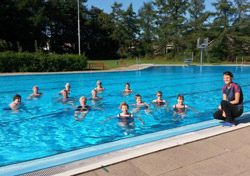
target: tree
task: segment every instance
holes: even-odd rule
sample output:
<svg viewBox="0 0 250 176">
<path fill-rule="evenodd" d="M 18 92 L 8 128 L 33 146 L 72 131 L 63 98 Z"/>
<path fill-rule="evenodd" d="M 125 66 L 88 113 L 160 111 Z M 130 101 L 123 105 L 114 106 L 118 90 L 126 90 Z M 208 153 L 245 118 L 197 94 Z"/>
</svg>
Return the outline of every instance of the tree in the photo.
<svg viewBox="0 0 250 176">
<path fill-rule="evenodd" d="M 187 5 L 188 5 L 187 1 L 181 0 L 157 0 L 153 3 L 156 7 L 156 33 L 158 41 L 158 43 L 164 51 L 164 53 L 167 53 L 167 46 L 171 47 L 170 48 L 174 56 L 176 53 L 183 51 L 183 47 L 182 38 L 184 30 L 186 27 L 186 17 L 185 17 L 187 9 Z"/>
<path fill-rule="evenodd" d="M 24 0 L 20 1 L 16 0 L 2 0 L 0 6 L 0 27 L 1 25 L 0 32 L 0 39 L 2 39 L 12 43 L 14 47 L 13 49 L 17 51 L 17 43 L 19 43 L 24 51 L 35 51 L 35 41 L 37 42 L 38 46 L 42 47 L 46 41 L 47 37 L 44 33 L 46 28 L 46 23 L 45 0 Z"/>
<path fill-rule="evenodd" d="M 205 7 L 204 0 L 191 0 L 191 1 L 188 7 L 188 11 L 190 16 L 187 26 L 187 29 L 185 33 L 185 40 L 182 42 L 185 42 L 186 48 L 188 50 L 193 51 L 197 51 L 197 47 L 196 42 L 198 38 L 203 38 L 208 37 L 206 33 L 207 29 L 206 22 L 207 21 L 209 16 L 209 12 L 205 11 Z"/>
<path fill-rule="evenodd" d="M 135 12 L 133 10 L 132 4 L 128 7 L 126 11 L 125 11 L 121 9 L 122 5 L 123 4 L 117 3 L 115 2 L 112 7 L 112 11 L 111 15 L 113 18 L 113 22 L 114 26 L 112 35 L 111 36 L 114 41 L 116 41 L 119 46 L 118 53 L 121 57 L 126 57 L 132 54 L 132 45 L 135 40 L 136 42 L 136 36 L 138 32 L 138 30 L 137 21 Z"/>
<path fill-rule="evenodd" d="M 87 28 L 85 41 L 87 47 L 86 50 L 86 55 L 91 59 L 105 59 L 105 58 L 109 59 L 116 58 L 116 53 L 118 49 L 118 46 L 117 46 L 115 41 L 111 38 L 111 35 L 113 31 L 113 26 L 112 19 L 111 15 L 105 13 L 101 10 L 95 7 L 92 7 L 88 12 L 87 16 L 88 16 L 87 20 L 85 24 Z"/>
<path fill-rule="evenodd" d="M 235 15 L 233 24 L 232 29 L 231 35 L 234 41 L 233 43 L 234 47 L 234 51 L 236 56 L 245 56 L 250 55 L 250 14 L 248 13 L 250 10 L 250 3 L 246 0 L 234 0 L 235 6 Z"/>
<path fill-rule="evenodd" d="M 71 52 L 77 53 L 78 49 L 78 41 L 77 37 L 78 31 L 77 32 L 78 27 L 77 20 L 78 22 L 77 7 L 77 1 L 75 0 L 48 0 L 47 3 L 47 8 L 48 20 L 47 24 L 46 33 L 49 38 L 49 42 L 51 47 L 51 51 L 53 52 L 60 53 L 64 53 L 65 51 L 65 47 L 64 49 L 65 44 L 71 46 L 72 51 Z M 85 0 L 80 0 L 80 11 L 81 29 L 82 31 L 82 25 L 85 21 L 84 17 L 84 13 L 86 13 L 86 7 L 82 4 L 87 1 Z M 68 52 L 67 50 L 66 48 L 66 52 Z"/>
<path fill-rule="evenodd" d="M 140 42 L 142 46 L 142 53 L 147 55 L 152 56 L 154 51 L 153 44 L 154 39 L 155 41 L 154 32 L 154 28 L 155 18 L 154 7 L 152 2 L 148 2 L 146 3 L 144 2 L 143 6 L 139 9 L 138 14 L 139 19 L 140 35 Z"/>
<path fill-rule="evenodd" d="M 139 32 L 138 23 L 137 17 L 135 12 L 133 11 L 132 2 L 127 9 L 123 14 L 123 19 L 124 37 L 124 45 L 122 49 L 125 55 L 129 56 L 134 56 L 136 51 L 137 43 L 137 36 Z"/>
<path fill-rule="evenodd" d="M 213 16 L 215 16 L 214 21 L 210 30 L 214 31 L 215 36 L 214 37 L 215 40 L 213 44 L 212 50 L 214 57 L 216 57 L 220 60 L 231 60 L 231 61 L 235 59 L 235 54 L 233 48 L 233 39 L 230 33 L 231 31 L 231 24 L 232 26 L 234 20 L 233 18 L 235 13 L 235 9 L 232 2 L 228 0 L 217 0 L 217 2 L 211 5 L 215 6 L 216 11 Z"/>
</svg>

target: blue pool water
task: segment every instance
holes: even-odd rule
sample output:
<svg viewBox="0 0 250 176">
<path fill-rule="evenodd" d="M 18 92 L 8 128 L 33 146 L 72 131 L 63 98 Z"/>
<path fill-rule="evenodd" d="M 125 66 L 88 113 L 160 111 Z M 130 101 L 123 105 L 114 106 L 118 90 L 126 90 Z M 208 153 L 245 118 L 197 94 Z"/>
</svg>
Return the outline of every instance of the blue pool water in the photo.
<svg viewBox="0 0 250 176">
<path fill-rule="evenodd" d="M 12 101 L 12 97 L 17 93 L 21 95 L 24 108 L 18 112 L 6 111 L 0 111 L 0 129 L 1 133 L 0 138 L 0 166 L 21 162 L 96 145 L 131 137 L 182 126 L 212 119 L 212 115 L 217 108 L 222 97 L 221 89 L 224 84 L 222 77 L 222 73 L 228 70 L 233 72 L 235 77 L 235 82 L 239 83 L 243 89 L 245 105 L 243 110 L 250 111 L 250 98 L 249 87 L 250 67 L 232 66 L 205 66 L 201 67 L 195 66 L 184 67 L 180 66 L 160 66 L 138 71 L 98 73 L 40 75 L 8 76 L 1 76 L 0 99 L 0 107 L 5 107 Z M 69 97 L 77 98 L 77 102 L 74 104 L 79 104 L 78 100 L 82 96 L 91 97 L 91 91 L 96 85 L 96 80 L 101 80 L 106 90 L 100 95 L 104 100 L 94 105 L 104 109 L 104 111 L 96 110 L 91 110 L 87 115 L 83 121 L 74 121 L 74 109 L 68 109 L 72 106 L 55 102 L 60 97 L 59 92 L 63 89 L 66 82 L 70 82 L 72 92 Z M 119 104 L 125 100 L 129 105 L 135 103 L 134 95 L 139 92 L 142 96 L 142 100 L 150 104 L 153 111 L 151 115 L 141 111 L 137 115 L 146 123 L 143 126 L 139 121 L 135 119 L 135 130 L 126 136 L 123 129 L 117 125 L 117 119 L 112 119 L 104 124 L 100 123 L 107 118 L 114 116 L 120 113 Z M 172 111 L 168 112 L 164 109 L 154 107 L 151 101 L 156 98 L 155 93 L 159 90 L 163 91 L 163 98 L 168 101 L 172 105 L 177 103 L 176 98 L 179 93 L 183 94 L 185 98 L 184 103 L 198 110 L 200 113 L 196 114 L 192 111 L 188 111 L 185 119 L 177 118 L 173 118 Z M 25 99 L 32 93 L 32 87 L 35 85 L 39 86 L 40 90 L 44 95 L 39 99 L 29 100 Z M 125 82 L 129 82 L 135 93 L 128 96 L 124 96 L 121 91 L 125 88 Z M 86 104 L 93 105 L 93 102 L 89 100 Z M 130 106 L 130 110 L 134 107 Z"/>
</svg>

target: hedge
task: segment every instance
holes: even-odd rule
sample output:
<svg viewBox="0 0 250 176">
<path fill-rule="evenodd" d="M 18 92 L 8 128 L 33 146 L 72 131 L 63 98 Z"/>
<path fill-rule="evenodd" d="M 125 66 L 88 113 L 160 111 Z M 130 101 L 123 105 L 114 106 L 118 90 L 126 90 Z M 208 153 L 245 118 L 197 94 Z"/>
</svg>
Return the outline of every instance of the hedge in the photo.
<svg viewBox="0 0 250 176">
<path fill-rule="evenodd" d="M 66 71 L 77 71 L 84 70 L 87 65 L 87 57 L 83 56 L 68 54 L 61 55 L 57 54 L 32 53 L 24 52 L 0 52 L 0 72 L 45 72 Z"/>
</svg>

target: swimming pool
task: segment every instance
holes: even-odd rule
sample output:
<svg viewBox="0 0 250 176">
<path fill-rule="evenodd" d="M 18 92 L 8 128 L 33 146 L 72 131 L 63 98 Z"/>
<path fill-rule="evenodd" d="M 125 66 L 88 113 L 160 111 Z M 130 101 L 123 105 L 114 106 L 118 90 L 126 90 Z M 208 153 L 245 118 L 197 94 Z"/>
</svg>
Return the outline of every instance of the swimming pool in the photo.
<svg viewBox="0 0 250 176">
<path fill-rule="evenodd" d="M 250 107 L 249 103 L 250 95 L 246 88 L 250 85 L 249 79 L 250 71 L 250 67 L 232 66 L 205 66 L 201 67 L 195 66 L 184 67 L 180 66 L 158 66 L 139 71 L 115 72 L 93 73 L 71 74 L 39 75 L 7 76 L 0 77 L 2 85 L 0 89 L 1 95 L 0 100 L 0 106 L 4 107 L 12 101 L 13 95 L 17 93 L 22 95 L 22 99 L 26 109 L 19 112 L 1 111 L 1 118 L 0 122 L 1 126 L 0 147 L 0 166 L 3 166 L 16 163 L 84 148 L 96 145 L 133 137 L 163 130 L 170 129 L 212 119 L 212 114 L 216 110 L 221 99 L 221 88 L 223 84 L 222 73 L 228 70 L 233 72 L 235 77 L 235 81 L 240 84 L 243 90 L 245 103 L 244 107 L 245 111 L 249 111 Z M 135 133 L 128 135 L 124 135 L 124 131 L 117 124 L 117 119 L 110 120 L 104 124 L 100 123 L 108 117 L 116 115 L 121 112 L 118 108 L 120 102 L 125 101 L 130 104 L 135 103 L 134 94 L 127 96 L 123 96 L 121 92 L 124 88 L 126 82 L 129 82 L 135 93 L 141 93 L 143 101 L 149 103 L 154 111 L 150 116 L 142 111 L 139 115 L 141 119 L 145 122 L 144 126 L 135 120 Z M 98 96 L 105 98 L 100 103 L 95 105 L 104 109 L 105 111 L 94 110 L 89 112 L 83 121 L 74 121 L 74 109 L 66 110 L 71 106 L 58 103 L 55 101 L 61 97 L 57 94 L 63 89 L 66 82 L 70 82 L 72 93 L 69 95 L 78 99 L 83 95 L 87 97 L 91 97 L 91 91 L 96 85 L 96 80 L 101 80 L 106 90 Z M 159 90 L 163 91 L 163 98 L 170 102 L 170 105 L 176 104 L 176 98 L 179 93 L 183 94 L 185 98 L 184 103 L 198 110 L 199 114 L 189 111 L 184 119 L 179 119 L 173 118 L 171 110 L 168 114 L 165 110 L 153 106 L 150 102 L 156 98 L 155 93 Z M 32 100 L 24 100 L 31 92 L 34 85 L 39 86 L 40 90 L 44 95 L 40 99 Z M 89 100 L 87 104 L 93 104 Z"/>
</svg>

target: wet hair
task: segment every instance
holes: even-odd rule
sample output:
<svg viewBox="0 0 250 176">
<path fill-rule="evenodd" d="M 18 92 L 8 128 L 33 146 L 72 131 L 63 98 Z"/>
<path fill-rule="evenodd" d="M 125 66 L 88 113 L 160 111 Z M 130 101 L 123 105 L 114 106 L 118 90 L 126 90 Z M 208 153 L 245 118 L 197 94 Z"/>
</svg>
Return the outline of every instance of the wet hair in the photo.
<svg viewBox="0 0 250 176">
<path fill-rule="evenodd" d="M 85 96 L 81 96 L 79 99 L 79 102 L 82 98 L 83 99 L 87 100 Z"/>
<path fill-rule="evenodd" d="M 136 94 L 135 96 L 135 100 L 137 100 L 138 97 L 142 97 L 141 96 L 140 94 Z"/>
<path fill-rule="evenodd" d="M 94 89 L 90 92 L 93 93 L 93 92 L 97 93 L 97 91 L 98 90 Z"/>
<path fill-rule="evenodd" d="M 66 89 L 62 90 L 62 94 L 64 92 L 68 93 Z"/>
<path fill-rule="evenodd" d="M 98 84 L 102 85 L 102 83 L 99 79 L 96 84 L 98 85 Z"/>
<path fill-rule="evenodd" d="M 124 84 L 130 86 L 130 84 L 128 83 Z"/>
<path fill-rule="evenodd" d="M 68 87 L 69 86 L 70 88 L 70 84 L 68 83 L 66 83 L 65 87 Z"/>
<path fill-rule="evenodd" d="M 178 95 L 177 99 L 180 99 L 184 101 L 184 96 L 182 94 L 178 94 Z"/>
<path fill-rule="evenodd" d="M 13 101 L 15 101 L 17 99 L 21 99 L 21 95 L 17 94 L 13 97 Z"/>
<path fill-rule="evenodd" d="M 122 109 L 122 106 L 127 106 L 128 110 L 129 109 L 129 105 L 125 102 L 122 102 L 120 105 L 120 109 Z"/>
<path fill-rule="evenodd" d="M 161 91 L 157 91 L 156 94 L 161 94 L 162 96 L 162 92 Z"/>
<path fill-rule="evenodd" d="M 228 71 L 227 71 L 223 73 L 223 75 L 227 75 L 231 77 L 232 79 L 233 77 L 233 76 L 232 72 Z"/>
</svg>

